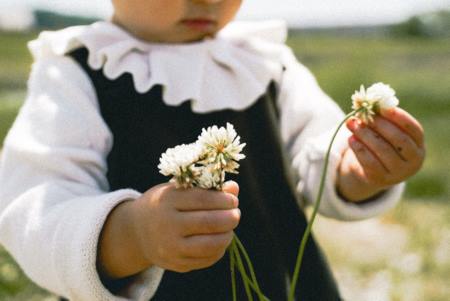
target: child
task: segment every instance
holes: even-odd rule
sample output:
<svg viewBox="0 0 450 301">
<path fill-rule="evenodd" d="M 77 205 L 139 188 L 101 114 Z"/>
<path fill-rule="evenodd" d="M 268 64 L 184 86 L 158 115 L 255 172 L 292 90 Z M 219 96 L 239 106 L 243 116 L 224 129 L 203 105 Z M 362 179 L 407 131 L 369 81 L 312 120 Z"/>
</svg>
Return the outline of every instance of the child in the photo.
<svg viewBox="0 0 450 301">
<path fill-rule="evenodd" d="M 36 283 L 61 296 L 74 300 L 231 300 L 229 260 L 225 253 L 235 231 L 244 243 L 252 259 L 262 291 L 272 300 L 285 300 L 288 280 L 295 263 L 299 242 L 306 225 L 306 219 L 300 208 L 302 199 L 314 200 L 330 135 L 343 115 L 336 105 L 323 93 L 308 70 L 298 62 L 284 43 L 286 29 L 279 21 L 248 24 L 230 23 L 241 4 L 241 0 L 113 0 L 114 15 L 111 21 L 45 33 L 29 45 L 35 60 L 29 83 L 28 97 L 4 143 L 0 181 L 0 241 Z M 368 127 L 353 119 L 347 124 L 352 133 L 343 131 L 332 153 L 325 196 L 319 212 L 343 220 L 357 220 L 381 214 L 396 205 L 403 187 L 400 183 L 418 170 L 424 158 L 423 134 L 419 123 L 402 109 L 386 111 Z M 195 141 L 202 128 L 213 125 L 222 126 L 232 122 L 246 147 L 239 174 L 226 184 L 223 192 L 194 189 L 177 189 L 158 173 L 159 156 L 166 148 Z M 339 294 L 326 262 L 312 238 L 308 244 L 297 290 L 297 300 L 340 300 Z M 244 288 L 238 285 L 239 300 L 246 300 Z"/>
</svg>

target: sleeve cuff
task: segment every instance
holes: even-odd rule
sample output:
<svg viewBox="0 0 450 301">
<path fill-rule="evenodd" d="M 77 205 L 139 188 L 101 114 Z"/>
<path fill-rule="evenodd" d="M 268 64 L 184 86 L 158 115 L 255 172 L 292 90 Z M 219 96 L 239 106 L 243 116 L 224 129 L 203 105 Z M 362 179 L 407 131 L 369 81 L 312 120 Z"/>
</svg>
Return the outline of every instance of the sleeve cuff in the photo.
<svg viewBox="0 0 450 301">
<path fill-rule="evenodd" d="M 62 262 L 71 265 L 63 269 L 65 275 L 62 275 L 63 281 L 68 287 L 64 290 L 68 295 L 68 299 L 85 300 L 111 300 L 115 301 L 130 300 L 147 300 L 151 298 L 159 285 L 163 274 L 163 270 L 157 267 L 153 267 L 140 273 L 127 287 L 122 296 L 113 295 L 102 283 L 96 267 L 98 241 L 102 229 L 107 217 L 113 208 L 123 201 L 138 198 L 141 194 L 130 189 L 125 189 L 98 196 L 94 199 L 91 197 L 81 198 L 72 203 L 73 209 L 64 211 L 72 213 L 64 219 L 66 224 L 73 223 L 78 224 L 63 228 L 68 229 L 77 229 L 70 235 L 70 239 L 60 239 L 61 243 L 59 257 L 56 262 Z M 60 235 L 67 237 L 67 233 L 60 233 Z"/>
<path fill-rule="evenodd" d="M 164 273 L 164 269 L 154 266 L 138 274 L 124 291 L 123 296 L 129 299 L 134 300 L 139 300 L 146 301 L 150 299 L 155 293 L 161 281 L 162 277 Z"/>
</svg>

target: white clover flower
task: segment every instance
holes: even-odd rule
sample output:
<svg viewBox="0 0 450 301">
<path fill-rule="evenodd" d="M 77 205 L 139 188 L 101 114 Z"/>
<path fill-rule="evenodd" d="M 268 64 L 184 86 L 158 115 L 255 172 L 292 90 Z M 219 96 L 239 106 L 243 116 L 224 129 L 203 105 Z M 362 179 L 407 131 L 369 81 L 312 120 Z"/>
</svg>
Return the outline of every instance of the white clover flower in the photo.
<svg viewBox="0 0 450 301">
<path fill-rule="evenodd" d="M 195 166 L 201 155 L 201 148 L 195 143 L 189 145 L 184 144 L 171 148 L 167 149 L 167 151 L 161 155 L 159 167 L 160 173 L 166 176 L 173 176 L 172 180 L 176 183 L 178 187 L 181 186 L 185 188 L 192 187 L 197 177 L 199 176 L 200 172 L 199 168 Z"/>
<path fill-rule="evenodd" d="M 373 121 L 373 116 L 377 114 L 382 109 L 387 109 L 395 107 L 399 104 L 399 101 L 395 95 L 395 91 L 388 85 L 381 83 L 377 83 L 370 86 L 366 91 L 363 85 L 361 85 L 360 90 L 355 92 L 352 96 L 352 110 L 360 110 L 355 116 L 360 119 L 365 123 L 369 123 Z"/>
<path fill-rule="evenodd" d="M 201 174 L 197 179 L 196 184 L 197 182 L 198 187 L 206 189 L 214 189 L 221 190 L 223 184 L 225 180 L 225 171 L 222 171 L 218 170 L 213 166 L 212 165 L 208 165 L 208 166 L 201 167 Z"/>
<path fill-rule="evenodd" d="M 374 99 L 378 100 L 379 108 L 382 109 L 387 109 L 398 106 L 399 102 L 399 101 L 395 95 L 395 91 L 388 85 L 381 83 L 376 83 L 367 89 L 367 94 L 370 99 Z"/>
<path fill-rule="evenodd" d="M 245 158 L 245 155 L 241 154 L 242 149 L 245 147 L 246 143 L 240 144 L 240 138 L 234 129 L 233 125 L 228 122 L 226 128 L 214 126 L 202 130 L 202 134 L 198 138 L 197 142 L 203 149 L 203 153 L 205 157 L 204 164 L 214 164 L 216 169 L 222 169 L 227 172 L 237 173 L 237 169 L 240 165 L 235 162 Z"/>
</svg>

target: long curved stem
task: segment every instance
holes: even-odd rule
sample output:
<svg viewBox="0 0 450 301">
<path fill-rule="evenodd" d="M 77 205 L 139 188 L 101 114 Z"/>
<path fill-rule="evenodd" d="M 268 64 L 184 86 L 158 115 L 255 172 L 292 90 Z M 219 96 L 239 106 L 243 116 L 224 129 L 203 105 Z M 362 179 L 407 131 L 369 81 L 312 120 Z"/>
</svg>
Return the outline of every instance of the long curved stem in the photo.
<svg viewBox="0 0 450 301">
<path fill-rule="evenodd" d="M 263 295 L 265 294 L 262 293 L 257 280 L 255 271 L 249 256 L 244 246 L 236 234 L 234 238 L 236 241 L 237 246 L 244 256 L 244 258 L 248 266 L 252 280 L 253 283 L 255 288 L 255 292 L 256 292 L 260 301 L 265 301 L 269 299 Z"/>
<path fill-rule="evenodd" d="M 324 162 L 318 194 L 316 198 L 314 207 L 312 215 L 308 223 L 302 238 L 297 258 L 293 276 L 291 281 L 289 293 L 288 301 L 294 301 L 295 291 L 299 275 L 301 265 L 307 241 L 310 235 L 311 230 L 320 205 L 320 202 L 323 194 L 326 175 L 327 174 L 328 164 L 330 154 L 333 143 L 340 129 L 345 123 L 348 119 L 355 115 L 359 110 L 350 112 L 338 126 L 336 130 L 333 135 L 327 150 Z"/>
</svg>

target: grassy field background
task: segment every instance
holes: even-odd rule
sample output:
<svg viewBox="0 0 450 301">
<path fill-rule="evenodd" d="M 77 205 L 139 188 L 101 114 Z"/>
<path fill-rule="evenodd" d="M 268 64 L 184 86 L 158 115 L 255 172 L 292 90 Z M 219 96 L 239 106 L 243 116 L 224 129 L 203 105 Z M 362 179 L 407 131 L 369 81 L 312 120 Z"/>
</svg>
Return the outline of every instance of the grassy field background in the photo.
<svg viewBox="0 0 450 301">
<path fill-rule="evenodd" d="M 408 183 L 404 199 L 398 207 L 379 218 L 353 223 L 346 223 L 320 218 L 315 228 L 316 235 L 323 246 L 346 299 L 375 301 L 392 300 L 420 300 L 445 301 L 450 299 L 450 176 L 450 165 L 448 157 L 450 150 L 450 136 L 447 131 L 450 119 L 450 41 L 413 38 L 396 39 L 377 37 L 337 37 L 323 34 L 317 35 L 296 34 L 288 40 L 301 61 L 314 72 L 323 89 L 337 101 L 346 112 L 350 110 L 350 95 L 362 84 L 368 85 L 380 81 L 388 83 L 396 89 L 402 107 L 409 111 L 421 121 L 425 129 L 427 146 L 427 158 L 421 172 L 412 178 Z M 30 68 L 31 58 L 26 49 L 26 42 L 37 35 L 31 34 L 0 34 L 0 141 L 2 141 L 16 114 L 25 96 L 26 81 Z M 7 253 L 0 248 L 0 300 L 52 300 L 55 298 L 30 283 Z"/>
</svg>

